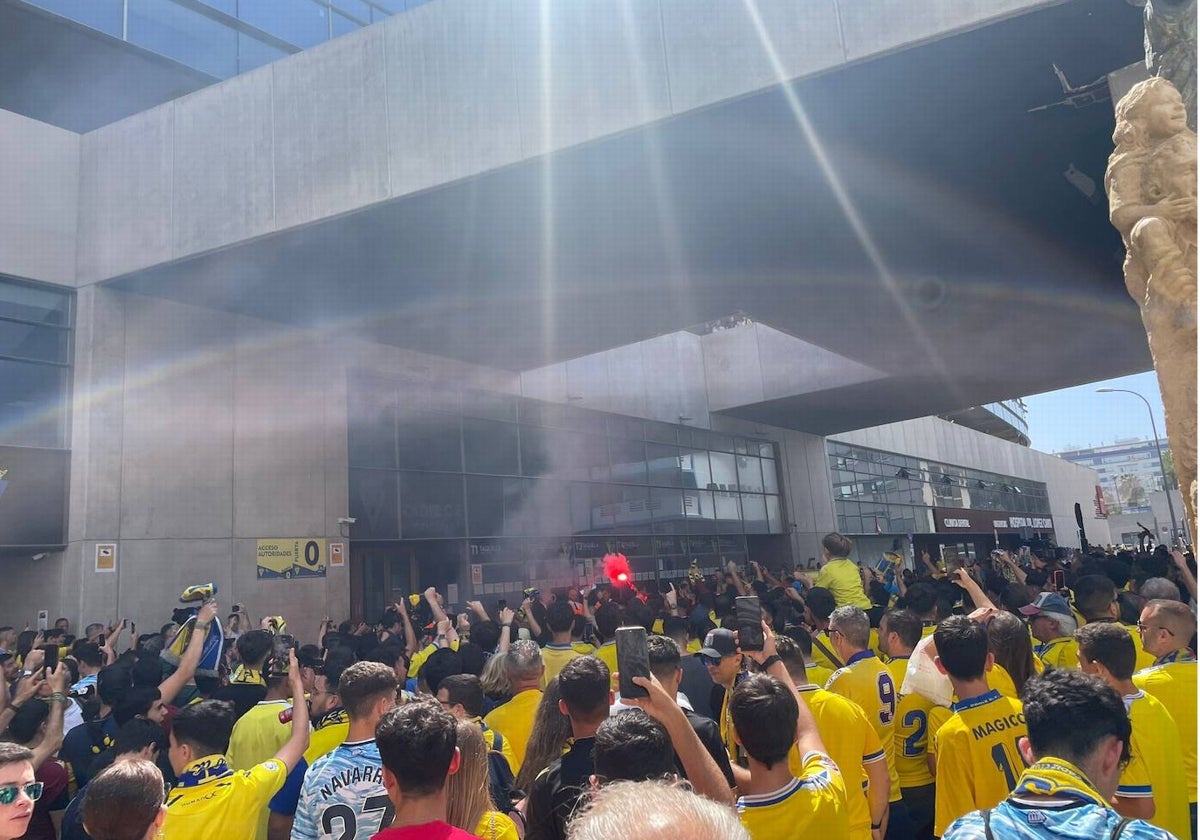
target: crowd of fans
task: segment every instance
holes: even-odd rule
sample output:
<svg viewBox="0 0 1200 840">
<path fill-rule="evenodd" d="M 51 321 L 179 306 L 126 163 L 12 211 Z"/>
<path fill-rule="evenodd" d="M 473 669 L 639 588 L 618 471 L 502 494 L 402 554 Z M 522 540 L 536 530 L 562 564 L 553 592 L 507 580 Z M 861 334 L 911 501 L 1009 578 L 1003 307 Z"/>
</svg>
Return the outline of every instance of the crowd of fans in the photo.
<svg viewBox="0 0 1200 840">
<path fill-rule="evenodd" d="M 182 600 L 205 597 L 153 633 L 92 623 L 77 640 L 66 618 L 43 633 L 0 626 L 0 840 L 214 840 L 332 840 L 688 838 L 855 838 L 1196 838 L 1196 590 L 1194 557 L 1178 551 L 998 552 L 977 562 L 941 564 L 922 553 L 916 569 L 883 573 L 853 562 L 850 539 L 829 534 L 820 571 L 786 573 L 751 564 L 642 590 L 618 580 L 588 590 L 528 591 L 519 609 L 489 610 L 476 600 L 454 615 L 434 588 L 399 600 L 373 625 L 323 621 L 310 638 L 294 636 L 282 614 L 254 622 L 239 603 L 221 626 L 211 590 L 191 589 Z M 618 627 L 645 628 L 642 668 L 619 694 Z M 738 616 L 738 597 L 757 596 L 761 622 Z"/>
</svg>

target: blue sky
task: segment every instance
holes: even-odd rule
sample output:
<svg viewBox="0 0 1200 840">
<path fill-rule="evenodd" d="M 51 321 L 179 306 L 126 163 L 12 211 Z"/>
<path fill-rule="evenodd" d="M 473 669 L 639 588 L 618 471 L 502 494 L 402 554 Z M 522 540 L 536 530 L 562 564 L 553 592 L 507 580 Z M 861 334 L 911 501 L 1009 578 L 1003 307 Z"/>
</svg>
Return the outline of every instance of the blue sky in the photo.
<svg viewBox="0 0 1200 840">
<path fill-rule="evenodd" d="M 1119 438 L 1139 437 L 1149 439 L 1151 435 L 1149 416 L 1144 402 L 1129 394 L 1096 394 L 1097 387 L 1121 388 L 1138 392 L 1150 402 L 1159 434 L 1166 435 L 1160 394 L 1156 374 L 1152 372 L 1102 381 L 1025 398 L 1032 447 L 1045 452 L 1053 452 L 1068 448 L 1110 444 Z"/>
</svg>

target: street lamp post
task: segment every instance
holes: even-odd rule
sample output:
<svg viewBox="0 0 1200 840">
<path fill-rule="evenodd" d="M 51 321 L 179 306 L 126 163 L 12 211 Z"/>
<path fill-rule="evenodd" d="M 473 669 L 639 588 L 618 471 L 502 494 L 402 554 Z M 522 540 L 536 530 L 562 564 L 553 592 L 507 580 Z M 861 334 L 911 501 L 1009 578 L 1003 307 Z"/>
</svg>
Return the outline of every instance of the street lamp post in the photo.
<svg viewBox="0 0 1200 840">
<path fill-rule="evenodd" d="M 1156 450 L 1160 464 L 1160 468 L 1162 475 L 1163 487 L 1166 493 L 1169 514 L 1171 519 L 1172 537 L 1171 542 L 1173 547 L 1180 534 L 1177 522 L 1170 490 L 1166 480 L 1167 472 L 1151 406 L 1144 396 L 1137 392 L 1131 390 L 1103 387 L 1095 389 L 1099 393 L 1127 393 L 1138 397 L 1146 406 L 1149 416 Z"/>
</svg>

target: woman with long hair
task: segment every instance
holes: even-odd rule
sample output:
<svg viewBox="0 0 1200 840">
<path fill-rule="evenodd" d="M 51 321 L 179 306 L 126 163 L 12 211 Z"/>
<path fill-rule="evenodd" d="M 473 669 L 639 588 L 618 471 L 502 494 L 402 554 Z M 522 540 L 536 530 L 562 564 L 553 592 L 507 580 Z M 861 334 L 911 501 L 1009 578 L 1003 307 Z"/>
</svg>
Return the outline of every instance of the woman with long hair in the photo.
<svg viewBox="0 0 1200 840">
<path fill-rule="evenodd" d="M 535 778 L 555 760 L 561 757 L 572 733 L 569 719 L 559 711 L 560 692 L 558 678 L 554 677 L 548 684 L 538 705 L 524 760 L 515 782 L 516 789 L 528 793 Z"/>
<path fill-rule="evenodd" d="M 163 777 L 157 766 L 147 759 L 135 758 L 116 762 L 90 782 L 86 789 L 82 810 L 85 830 L 93 840 L 151 840 L 158 834 L 166 814 Z"/>
<path fill-rule="evenodd" d="M 993 616 L 988 624 L 988 646 L 994 657 L 995 666 L 989 674 L 989 685 L 1002 693 L 1020 700 L 1026 681 L 1036 673 L 1031 638 L 1027 627 L 1020 619 L 1008 612 L 999 612 Z M 1011 678 L 1011 688 L 1005 683 L 1004 674 Z"/>
<path fill-rule="evenodd" d="M 459 770 L 448 777 L 446 793 L 447 813 L 446 822 L 486 840 L 520 840 L 515 823 L 507 816 L 498 812 L 490 794 L 488 749 L 479 725 L 471 719 L 459 720 L 457 728 L 457 744 L 460 754 Z"/>
<path fill-rule="evenodd" d="M 512 697 L 511 685 L 508 678 L 505 661 L 506 657 L 502 654 L 494 654 L 486 663 L 480 676 L 485 695 L 497 704 L 505 702 Z"/>
</svg>

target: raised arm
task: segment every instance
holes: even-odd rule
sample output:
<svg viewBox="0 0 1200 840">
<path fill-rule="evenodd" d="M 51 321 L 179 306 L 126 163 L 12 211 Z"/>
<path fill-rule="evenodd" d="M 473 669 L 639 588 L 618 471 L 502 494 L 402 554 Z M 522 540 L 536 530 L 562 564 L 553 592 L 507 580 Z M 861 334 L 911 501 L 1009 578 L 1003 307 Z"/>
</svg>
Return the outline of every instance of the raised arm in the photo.
<svg viewBox="0 0 1200 840">
<path fill-rule="evenodd" d="M 122 620 L 114 627 L 109 629 L 109 633 L 106 635 L 104 645 L 100 648 L 104 654 L 107 665 L 111 665 L 116 661 L 117 655 L 116 649 L 118 640 L 126 628 L 127 620 Z"/>
<path fill-rule="evenodd" d="M 522 607 L 524 615 L 524 621 L 528 626 L 531 633 L 534 638 L 540 638 L 542 634 L 542 630 L 534 615 L 532 607 L 534 601 L 530 598 L 526 597 L 522 603 Z"/>
<path fill-rule="evenodd" d="M 985 609 L 996 610 L 996 606 L 987 596 L 971 575 L 964 568 L 952 570 L 949 576 L 951 580 L 969 595 L 977 609 Z"/>
<path fill-rule="evenodd" d="M 176 671 L 160 683 L 159 690 L 164 703 L 170 704 L 193 678 L 200 660 L 211 622 L 217 614 L 218 607 L 215 601 L 209 600 L 199 610 L 191 638 Z"/>
<path fill-rule="evenodd" d="M 289 664 L 288 681 L 293 704 L 292 709 L 291 734 L 288 740 L 273 757 L 284 764 L 289 773 L 298 764 L 309 744 L 310 737 L 309 728 L 309 708 L 304 696 L 304 689 L 295 650 L 291 649 L 289 653 Z"/>
<path fill-rule="evenodd" d="M 57 667 L 47 678 L 42 687 L 42 692 L 48 686 L 50 690 L 49 694 L 34 701 L 49 703 L 49 717 L 46 723 L 46 731 L 40 742 L 33 750 L 34 754 L 32 764 L 35 770 L 57 753 L 62 744 L 64 734 L 63 725 L 65 705 L 72 702 L 67 694 L 68 671 L 63 663 L 59 662 Z"/>
<path fill-rule="evenodd" d="M 500 637 L 496 653 L 496 655 L 502 655 L 507 652 L 511 643 L 512 623 L 515 617 L 515 613 L 512 609 L 505 607 L 499 611 L 500 627 Z"/>
<path fill-rule="evenodd" d="M 622 698 L 625 703 L 637 706 L 661 723 L 667 729 L 672 745 L 682 764 L 688 779 L 695 791 L 716 801 L 731 805 L 736 800 L 724 775 L 695 732 L 683 711 L 676 702 L 663 688 L 657 679 L 652 674 L 649 678 L 635 676 L 632 681 L 647 690 L 650 696 L 643 698 Z"/>
<path fill-rule="evenodd" d="M 410 658 L 418 649 L 419 640 L 411 621 L 408 610 L 407 598 L 402 598 L 394 604 L 400 613 L 404 627 L 405 637 L 405 649 Z"/>
<path fill-rule="evenodd" d="M 778 657 L 774 634 L 769 625 L 762 621 L 764 637 L 763 649 L 759 651 L 744 651 L 745 655 L 761 665 L 774 656 L 774 662 L 766 669 L 766 673 L 782 682 L 794 692 L 796 689 L 786 668 Z M 813 717 L 806 703 L 799 701 L 796 742 L 801 756 L 812 751 L 825 753 L 826 749 L 820 737 Z"/>
<path fill-rule="evenodd" d="M 1183 552 L 1178 549 L 1172 549 L 1171 554 L 1182 579 L 1193 601 L 1197 601 L 1197 582 L 1195 577 L 1189 569 L 1186 557 Z"/>
</svg>

